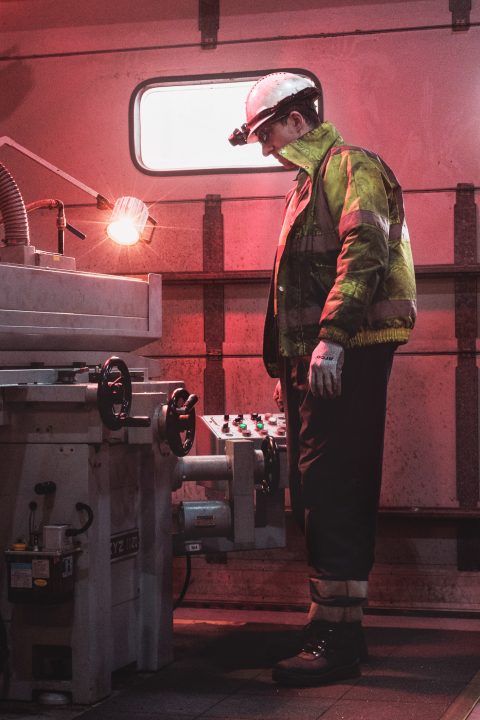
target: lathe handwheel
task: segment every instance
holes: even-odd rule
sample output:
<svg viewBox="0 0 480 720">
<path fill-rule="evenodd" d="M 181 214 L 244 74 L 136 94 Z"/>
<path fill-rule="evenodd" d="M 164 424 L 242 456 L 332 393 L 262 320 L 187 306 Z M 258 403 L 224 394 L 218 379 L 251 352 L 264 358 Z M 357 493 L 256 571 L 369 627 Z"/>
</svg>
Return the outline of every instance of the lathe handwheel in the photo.
<svg viewBox="0 0 480 720">
<path fill-rule="evenodd" d="M 278 446 L 273 436 L 267 435 L 263 441 L 261 447 L 264 458 L 264 476 L 261 485 L 261 489 L 264 494 L 269 495 L 273 494 L 278 489 L 280 482 L 280 464 Z"/>
<path fill-rule="evenodd" d="M 129 416 L 132 400 L 132 387 L 130 374 L 127 366 L 125 362 L 116 356 L 112 356 L 105 361 L 102 367 L 98 383 L 97 398 L 98 407 L 101 418 L 104 424 L 111 430 L 118 430 L 124 427 Z M 120 374 L 111 380 L 111 375 L 115 369 Z M 117 412 L 114 407 L 121 406 Z"/>
<path fill-rule="evenodd" d="M 195 436 L 195 412 L 194 405 L 198 399 L 195 395 L 191 395 L 183 388 L 177 388 L 173 392 L 167 405 L 166 414 L 166 438 L 169 446 L 173 453 L 178 457 L 182 457 L 188 454 L 192 447 Z M 186 434 L 182 440 L 182 433 Z"/>
</svg>

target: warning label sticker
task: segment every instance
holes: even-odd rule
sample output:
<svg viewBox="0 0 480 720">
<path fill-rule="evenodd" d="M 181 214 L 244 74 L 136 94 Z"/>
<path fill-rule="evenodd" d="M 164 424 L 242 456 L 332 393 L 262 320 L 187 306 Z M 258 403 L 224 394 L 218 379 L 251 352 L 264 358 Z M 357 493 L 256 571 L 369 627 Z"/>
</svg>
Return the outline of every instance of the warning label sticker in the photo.
<svg viewBox="0 0 480 720">
<path fill-rule="evenodd" d="M 50 578 L 49 560 L 47 559 L 32 559 L 32 573 L 35 578 Z"/>
<path fill-rule="evenodd" d="M 12 588 L 32 588 L 32 568 L 31 563 L 12 563 L 10 567 L 10 583 Z"/>
</svg>

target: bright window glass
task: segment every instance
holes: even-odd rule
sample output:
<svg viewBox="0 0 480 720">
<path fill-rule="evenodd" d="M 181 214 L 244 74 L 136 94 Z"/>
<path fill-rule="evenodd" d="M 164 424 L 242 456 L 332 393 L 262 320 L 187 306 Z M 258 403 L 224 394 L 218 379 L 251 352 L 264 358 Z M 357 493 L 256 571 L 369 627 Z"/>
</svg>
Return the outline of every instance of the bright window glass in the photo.
<svg viewBox="0 0 480 720">
<path fill-rule="evenodd" d="M 136 158 L 140 166 L 149 172 L 200 172 L 204 171 L 279 168 L 278 162 L 271 157 L 263 158 L 260 143 L 234 147 L 229 144 L 228 138 L 233 129 L 245 122 L 245 99 L 256 78 L 248 80 L 207 82 L 203 80 L 189 83 L 156 85 L 145 88 L 137 98 L 136 127 Z"/>
</svg>

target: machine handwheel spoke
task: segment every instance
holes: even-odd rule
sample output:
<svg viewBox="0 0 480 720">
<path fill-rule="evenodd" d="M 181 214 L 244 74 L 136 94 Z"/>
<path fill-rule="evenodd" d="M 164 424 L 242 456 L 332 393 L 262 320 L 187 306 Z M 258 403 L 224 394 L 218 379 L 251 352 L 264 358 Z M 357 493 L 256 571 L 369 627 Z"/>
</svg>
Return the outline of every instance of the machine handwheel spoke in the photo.
<svg viewBox="0 0 480 720">
<path fill-rule="evenodd" d="M 166 416 L 166 437 L 169 447 L 176 456 L 182 457 L 188 454 L 192 447 L 195 436 L 195 423 L 196 419 L 194 406 L 198 399 L 196 395 L 191 395 L 183 388 L 177 388 L 173 392 L 167 405 Z"/>
<path fill-rule="evenodd" d="M 131 377 L 126 363 L 118 357 L 112 356 L 105 361 L 102 367 L 98 383 L 97 398 L 98 407 L 101 418 L 106 427 L 112 430 L 118 430 L 124 427 L 125 423 L 129 416 L 132 400 L 132 388 Z"/>
</svg>

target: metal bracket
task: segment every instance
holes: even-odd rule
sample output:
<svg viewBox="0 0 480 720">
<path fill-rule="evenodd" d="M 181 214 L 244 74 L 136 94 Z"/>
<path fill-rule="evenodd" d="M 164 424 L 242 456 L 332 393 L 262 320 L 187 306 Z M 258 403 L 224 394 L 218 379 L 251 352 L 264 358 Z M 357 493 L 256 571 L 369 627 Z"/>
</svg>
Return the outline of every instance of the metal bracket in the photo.
<svg viewBox="0 0 480 720">
<path fill-rule="evenodd" d="M 471 0 L 449 0 L 449 9 L 452 14 L 452 30 L 457 31 L 465 31 L 469 29 L 470 25 L 470 20 Z"/>
<path fill-rule="evenodd" d="M 223 357 L 223 350 L 220 348 L 211 348 L 207 347 L 206 352 L 207 358 L 209 358 L 216 359 L 221 361 Z"/>
<path fill-rule="evenodd" d="M 201 33 L 201 45 L 203 49 L 215 49 L 217 45 L 220 13 L 220 0 L 199 0 L 199 29 Z"/>
</svg>

